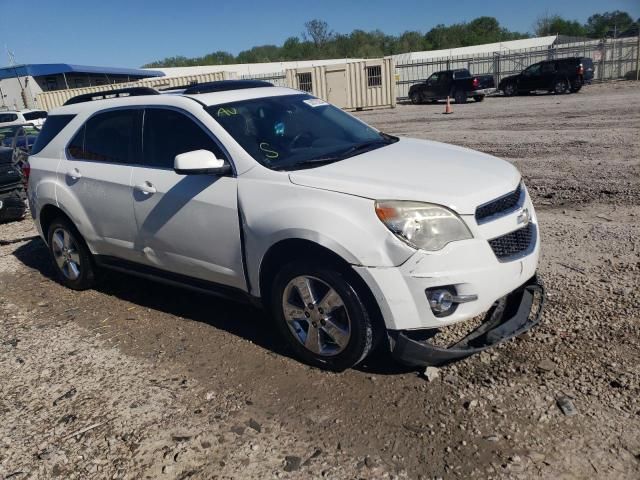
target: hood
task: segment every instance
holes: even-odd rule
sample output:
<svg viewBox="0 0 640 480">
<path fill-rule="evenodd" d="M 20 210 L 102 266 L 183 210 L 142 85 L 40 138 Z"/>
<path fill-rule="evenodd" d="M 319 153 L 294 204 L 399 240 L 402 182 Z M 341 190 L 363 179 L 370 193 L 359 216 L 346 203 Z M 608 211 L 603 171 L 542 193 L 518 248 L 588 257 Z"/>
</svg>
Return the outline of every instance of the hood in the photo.
<svg viewBox="0 0 640 480">
<path fill-rule="evenodd" d="M 516 168 L 507 162 L 483 153 L 464 148 L 427 140 L 402 139 L 396 143 L 337 162 L 312 169 L 290 172 L 289 177 L 291 182 L 297 185 L 333 191 L 378 200 L 405 200 L 427 202 L 446 206 L 460 214 L 474 214 L 476 207 L 514 190 L 520 181 L 520 175 Z"/>
</svg>

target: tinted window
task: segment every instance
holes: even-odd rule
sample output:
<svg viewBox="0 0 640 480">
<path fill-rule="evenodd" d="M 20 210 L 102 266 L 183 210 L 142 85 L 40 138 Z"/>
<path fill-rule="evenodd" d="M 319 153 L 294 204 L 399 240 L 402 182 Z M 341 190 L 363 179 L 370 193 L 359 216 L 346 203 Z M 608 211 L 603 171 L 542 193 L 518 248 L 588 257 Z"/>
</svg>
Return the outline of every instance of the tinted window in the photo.
<svg viewBox="0 0 640 480">
<path fill-rule="evenodd" d="M 47 112 L 43 111 L 36 111 L 34 112 L 28 112 L 23 114 L 24 119 L 27 120 L 33 120 L 47 118 Z"/>
<path fill-rule="evenodd" d="M 83 127 L 76 135 L 68 147 L 68 152 L 72 158 L 78 159 L 118 163 L 138 163 L 139 153 L 139 135 L 141 110 L 117 110 L 98 114 L 90 118 Z"/>
<path fill-rule="evenodd" d="M 542 64 L 542 72 L 545 73 L 552 73 L 556 71 L 556 64 L 554 63 L 549 62 Z"/>
<path fill-rule="evenodd" d="M 8 122 L 12 122 L 17 120 L 17 118 L 18 118 L 16 114 L 0 114 L 0 123 Z"/>
<path fill-rule="evenodd" d="M 175 156 L 179 154 L 197 150 L 207 150 L 212 152 L 219 158 L 225 157 L 221 150 L 212 138 L 202 128 L 186 115 L 174 110 L 162 109 L 146 109 L 144 120 L 143 147 L 144 161 L 146 165 L 164 168 L 173 168 Z"/>
<path fill-rule="evenodd" d="M 31 155 L 36 154 L 46 147 L 75 116 L 76 115 L 52 115 L 46 120 L 42 129 L 38 135 L 36 140 L 32 148 Z"/>
</svg>

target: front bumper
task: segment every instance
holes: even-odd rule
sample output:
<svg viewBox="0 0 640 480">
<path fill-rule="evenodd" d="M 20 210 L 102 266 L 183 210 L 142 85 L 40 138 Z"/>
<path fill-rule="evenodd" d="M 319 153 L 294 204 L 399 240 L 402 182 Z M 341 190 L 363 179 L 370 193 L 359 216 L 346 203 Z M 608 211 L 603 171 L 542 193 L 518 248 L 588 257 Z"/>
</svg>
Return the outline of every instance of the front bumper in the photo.
<svg viewBox="0 0 640 480">
<path fill-rule="evenodd" d="M 506 296 L 497 301 L 487 313 L 482 324 L 466 336 L 454 344 L 447 347 L 436 346 L 427 340 L 421 341 L 410 338 L 411 333 L 400 331 L 389 331 L 393 356 L 402 363 L 418 366 L 438 366 L 464 358 L 487 349 L 527 331 L 539 322 L 542 312 L 545 299 L 544 289 L 537 276 L 533 276 L 529 281 Z"/>
</svg>

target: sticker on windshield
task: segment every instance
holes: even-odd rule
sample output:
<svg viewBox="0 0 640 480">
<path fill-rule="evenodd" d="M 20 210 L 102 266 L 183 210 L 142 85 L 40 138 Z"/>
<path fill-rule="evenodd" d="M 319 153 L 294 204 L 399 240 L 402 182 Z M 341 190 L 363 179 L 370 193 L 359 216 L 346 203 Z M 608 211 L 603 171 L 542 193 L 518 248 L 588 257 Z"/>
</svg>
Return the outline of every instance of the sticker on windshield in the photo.
<svg viewBox="0 0 640 480">
<path fill-rule="evenodd" d="M 329 104 L 322 99 L 314 98 L 312 99 L 303 100 L 303 102 L 312 107 L 325 106 Z"/>
<path fill-rule="evenodd" d="M 270 144 L 266 142 L 263 142 L 259 144 L 259 148 L 264 152 L 264 156 L 269 159 L 275 159 L 279 157 L 279 153 L 271 149 L 271 148 Z"/>
<path fill-rule="evenodd" d="M 237 110 L 235 108 L 231 107 L 220 107 L 217 112 L 217 116 L 219 117 L 226 116 L 232 116 L 237 114 Z"/>
</svg>

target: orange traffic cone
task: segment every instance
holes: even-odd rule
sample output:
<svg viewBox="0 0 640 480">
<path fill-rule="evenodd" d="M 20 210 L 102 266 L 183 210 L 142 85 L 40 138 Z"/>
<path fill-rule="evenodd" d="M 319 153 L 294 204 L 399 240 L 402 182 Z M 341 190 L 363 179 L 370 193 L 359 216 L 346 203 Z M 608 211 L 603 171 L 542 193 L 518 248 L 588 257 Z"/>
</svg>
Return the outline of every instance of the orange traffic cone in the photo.
<svg viewBox="0 0 640 480">
<path fill-rule="evenodd" d="M 451 107 L 450 102 L 450 98 L 451 97 L 447 96 L 445 110 L 443 113 L 444 114 L 452 114 L 454 113 Z"/>
</svg>

